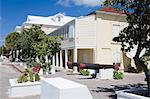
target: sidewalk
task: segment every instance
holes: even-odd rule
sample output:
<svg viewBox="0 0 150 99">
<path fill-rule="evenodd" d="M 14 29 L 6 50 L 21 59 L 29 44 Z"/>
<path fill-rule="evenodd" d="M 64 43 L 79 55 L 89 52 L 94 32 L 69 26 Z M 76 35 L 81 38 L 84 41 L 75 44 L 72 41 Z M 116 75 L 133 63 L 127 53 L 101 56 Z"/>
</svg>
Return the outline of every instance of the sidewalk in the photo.
<svg viewBox="0 0 150 99">
<path fill-rule="evenodd" d="M 139 85 L 146 84 L 146 82 L 144 80 L 144 74 L 130 74 L 126 73 L 123 80 L 108 80 L 92 79 L 87 76 L 75 75 L 74 75 L 69 72 L 62 71 L 60 72 L 55 73 L 57 74 L 50 75 L 46 75 L 43 77 L 61 77 L 78 82 L 82 84 L 87 85 L 93 97 L 93 99 L 115 99 L 115 95 L 114 91 L 126 88 L 133 86 L 137 86 Z M 0 99 L 10 99 L 9 96 L 8 91 L 10 86 L 9 85 L 8 79 L 15 78 L 17 78 L 19 76 L 20 72 L 14 68 L 10 66 L 6 65 L 0 65 L 0 95 Z M 18 99 L 40 99 L 40 96 L 30 96 L 32 97 L 17 98 Z M 15 99 L 17 99 L 16 98 L 12 98 Z"/>
</svg>

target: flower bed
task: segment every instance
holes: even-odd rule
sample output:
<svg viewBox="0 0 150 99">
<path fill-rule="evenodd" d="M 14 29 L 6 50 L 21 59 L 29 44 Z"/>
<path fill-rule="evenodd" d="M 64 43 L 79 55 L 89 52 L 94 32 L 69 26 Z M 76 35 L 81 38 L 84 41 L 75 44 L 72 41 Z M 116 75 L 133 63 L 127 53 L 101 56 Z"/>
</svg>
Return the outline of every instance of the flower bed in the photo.
<svg viewBox="0 0 150 99">
<path fill-rule="evenodd" d="M 36 95 L 40 95 L 40 82 L 39 81 L 33 82 L 18 83 L 17 84 L 17 79 L 9 79 L 10 87 L 10 93 L 9 94 L 11 98 L 20 97 L 31 96 Z"/>
</svg>

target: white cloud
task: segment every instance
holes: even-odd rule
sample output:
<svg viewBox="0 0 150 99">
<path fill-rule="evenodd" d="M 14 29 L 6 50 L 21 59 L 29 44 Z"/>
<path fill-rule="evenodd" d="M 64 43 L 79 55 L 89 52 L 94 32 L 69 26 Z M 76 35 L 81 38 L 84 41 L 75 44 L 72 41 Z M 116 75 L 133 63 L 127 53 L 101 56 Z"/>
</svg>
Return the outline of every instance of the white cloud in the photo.
<svg viewBox="0 0 150 99">
<path fill-rule="evenodd" d="M 71 2 L 70 1 L 72 0 L 58 0 L 57 4 L 61 5 L 62 6 L 69 7 Z"/>
<path fill-rule="evenodd" d="M 102 5 L 102 0 L 71 0 L 73 1 L 75 5 L 82 6 L 82 5 L 85 6 L 91 7 L 100 6 L 101 3 Z"/>
<path fill-rule="evenodd" d="M 91 7 L 100 6 L 102 4 L 104 0 L 58 0 L 57 4 L 58 4 L 62 6 L 66 6 L 67 7 L 72 5 L 73 4 L 77 6 L 84 6 Z"/>
</svg>

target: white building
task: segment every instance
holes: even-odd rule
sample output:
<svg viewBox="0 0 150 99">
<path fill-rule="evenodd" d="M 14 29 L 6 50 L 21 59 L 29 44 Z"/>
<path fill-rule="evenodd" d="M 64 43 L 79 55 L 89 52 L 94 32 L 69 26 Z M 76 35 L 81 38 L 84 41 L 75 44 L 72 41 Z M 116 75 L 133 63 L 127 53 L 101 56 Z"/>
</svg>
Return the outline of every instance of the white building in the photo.
<svg viewBox="0 0 150 99">
<path fill-rule="evenodd" d="M 63 42 L 62 40 L 61 50 L 58 54 L 57 52 L 55 57 L 54 55 L 53 61 L 53 65 L 63 67 L 67 69 L 67 61 L 77 62 L 82 63 L 92 63 L 109 65 L 113 65 L 113 63 L 120 63 L 121 65 L 121 69 L 123 69 L 123 65 L 127 65 L 124 63 L 129 63 L 129 61 L 127 58 L 123 59 L 126 56 L 122 53 L 120 44 L 116 43 L 112 41 L 113 37 L 118 36 L 120 31 L 126 26 L 127 26 L 125 13 L 123 14 L 117 11 L 110 7 L 105 7 L 100 10 L 94 12 L 86 16 L 80 17 L 69 22 L 58 29 L 49 34 L 49 36 L 51 36 L 62 35 L 64 38 Z"/>
<path fill-rule="evenodd" d="M 30 28 L 33 24 L 36 25 L 42 25 L 42 30 L 47 34 L 57 29 L 67 23 L 75 19 L 75 17 L 65 16 L 64 14 L 60 13 L 57 14 L 53 16 L 44 17 L 42 16 L 35 16 L 29 15 L 27 16 L 27 20 L 20 26 L 16 26 L 15 30 L 16 32 L 20 32 L 25 28 Z"/>
</svg>

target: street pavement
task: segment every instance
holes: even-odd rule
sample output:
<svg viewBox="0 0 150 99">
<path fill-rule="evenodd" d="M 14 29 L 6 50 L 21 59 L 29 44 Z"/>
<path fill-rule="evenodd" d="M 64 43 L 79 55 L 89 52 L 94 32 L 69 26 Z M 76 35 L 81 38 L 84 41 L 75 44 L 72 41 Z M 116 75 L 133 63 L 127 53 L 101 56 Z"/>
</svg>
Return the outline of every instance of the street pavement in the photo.
<svg viewBox="0 0 150 99">
<path fill-rule="evenodd" d="M 144 84 L 145 86 L 146 82 L 144 81 L 144 77 L 145 78 L 143 73 L 139 74 L 136 74 L 124 73 L 124 77 L 123 80 L 107 80 L 93 79 L 92 80 L 90 76 L 84 76 L 76 74 L 72 74 L 72 73 L 68 71 L 63 70 L 60 72 L 55 73 L 57 74 L 47 75 L 42 76 L 47 78 L 56 77 L 61 77 L 80 83 L 86 85 L 89 89 L 93 97 L 93 99 L 116 99 L 116 96 L 114 92 L 117 90 L 125 89 L 131 87 L 138 87 Z M 9 82 L 8 80 L 13 78 L 17 78 L 19 76 L 20 72 L 15 68 L 11 66 L 7 65 L 0 65 L 0 99 L 40 99 L 40 96 L 34 96 L 19 98 L 10 98 L 9 95 L 9 91 L 10 87 Z"/>
</svg>

